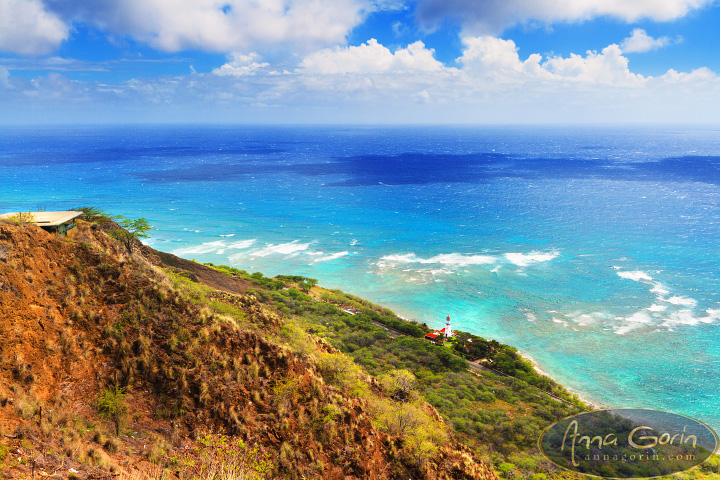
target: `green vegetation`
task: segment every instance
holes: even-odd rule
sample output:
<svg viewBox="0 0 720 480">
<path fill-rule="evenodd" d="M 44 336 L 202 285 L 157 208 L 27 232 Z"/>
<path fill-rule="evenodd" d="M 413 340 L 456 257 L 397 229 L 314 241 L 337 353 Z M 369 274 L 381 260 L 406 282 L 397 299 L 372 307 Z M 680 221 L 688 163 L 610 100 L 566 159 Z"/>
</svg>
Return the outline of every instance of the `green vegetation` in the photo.
<svg viewBox="0 0 720 480">
<path fill-rule="evenodd" d="M 110 389 L 106 389 L 101 392 L 97 400 L 97 408 L 102 416 L 113 422 L 116 435 L 119 436 L 121 427 L 128 411 L 128 407 L 126 401 L 127 395 L 122 387 L 116 387 Z"/>
<path fill-rule="evenodd" d="M 258 447 L 249 448 L 243 440 L 222 435 L 204 433 L 198 439 L 199 446 L 194 447 L 192 451 L 171 459 L 171 464 L 180 470 L 180 478 L 211 480 L 256 480 L 267 478 L 273 470 L 273 463 L 270 454 L 260 452 Z"/>
<path fill-rule="evenodd" d="M 300 289 L 305 293 L 308 293 L 312 287 L 318 283 L 318 279 L 309 278 L 301 276 L 296 276 L 278 275 L 276 278 L 281 281 L 288 283 L 292 283 L 297 284 Z"/>
<path fill-rule="evenodd" d="M 91 206 L 86 207 L 76 207 L 71 210 L 78 211 L 84 213 L 79 217 L 84 220 L 101 224 L 108 224 L 113 217 L 102 210 Z"/>
<path fill-rule="evenodd" d="M 516 348 L 502 344 L 494 340 L 489 341 L 481 337 L 461 331 L 456 331 L 455 336 L 450 343 L 451 348 L 458 354 L 468 359 L 484 359 L 483 363 L 493 369 L 505 374 L 522 380 L 543 390 L 551 392 L 558 389 L 558 385 L 551 379 L 536 372 L 530 362 L 520 356 Z"/>
<path fill-rule="evenodd" d="M 153 228 L 145 218 L 133 219 L 126 218 L 121 216 L 118 216 L 113 218 L 121 228 L 113 229 L 108 232 L 109 235 L 124 246 L 129 254 L 132 254 L 134 245 L 142 238 L 149 238 L 149 233 Z"/>
<path fill-rule="evenodd" d="M 346 294 L 339 290 L 322 290 L 318 298 L 307 295 L 311 288 L 317 284 L 316 279 L 299 276 L 289 276 L 281 275 L 274 278 L 266 278 L 261 272 L 250 273 L 236 268 L 206 263 L 204 265 L 231 276 L 241 278 L 249 281 L 261 289 L 248 292 L 253 294 L 265 302 L 271 303 L 280 311 L 287 314 L 304 315 L 307 311 L 323 315 L 350 315 L 339 308 L 344 306 L 358 312 L 354 317 L 361 323 L 375 323 L 383 325 L 413 337 L 420 338 L 432 331 L 427 325 L 401 319 L 390 310 L 374 305 L 369 302 L 358 297 Z"/>
<path fill-rule="evenodd" d="M 510 346 L 462 332 L 446 347 L 436 346 L 421 338 L 430 330 L 426 325 L 401 319 L 388 310 L 337 290 L 329 291 L 321 289 L 312 296 L 293 288 L 299 278 L 284 276 L 271 279 L 236 269 L 212 265 L 216 270 L 251 281 L 258 288 L 247 291 L 269 307 L 295 319 L 295 326 L 284 325 L 299 352 L 304 351 L 297 333 L 304 331 L 324 338 L 369 373 L 378 377 L 388 398 L 374 408 L 377 427 L 394 434 L 416 432 L 408 444 L 413 444 L 421 457 L 432 452 L 431 446 L 443 436 L 437 432 L 430 433 L 418 423 L 422 411 L 414 398 L 426 400 L 434 406 L 452 429 L 478 450 L 488 462 L 506 469 L 501 475 L 507 478 L 529 478 L 535 475 L 557 476 L 560 472 L 539 453 L 536 443 L 543 429 L 562 418 L 587 409 L 578 399 L 552 380 L 540 374 Z M 340 359 L 320 359 L 325 376 L 340 384 L 339 378 L 349 378 L 350 367 Z M 510 376 L 501 376 L 487 371 L 471 372 L 464 357 L 481 357 L 494 369 Z M 407 334 L 391 337 L 385 326 Z M 341 307 L 356 310 L 355 316 L 344 312 Z M 282 282 L 285 286 L 280 288 L 274 282 Z M 469 353 L 463 345 L 472 345 Z"/>
<path fill-rule="evenodd" d="M 120 215 L 111 215 L 100 209 L 90 206 L 76 207 L 72 210 L 83 212 L 80 218 L 89 222 L 92 222 L 109 229 L 107 232 L 109 236 L 124 246 L 128 253 L 132 254 L 134 247 L 139 240 L 145 238 L 149 238 L 149 233 L 153 228 L 146 218 L 131 219 Z"/>
</svg>

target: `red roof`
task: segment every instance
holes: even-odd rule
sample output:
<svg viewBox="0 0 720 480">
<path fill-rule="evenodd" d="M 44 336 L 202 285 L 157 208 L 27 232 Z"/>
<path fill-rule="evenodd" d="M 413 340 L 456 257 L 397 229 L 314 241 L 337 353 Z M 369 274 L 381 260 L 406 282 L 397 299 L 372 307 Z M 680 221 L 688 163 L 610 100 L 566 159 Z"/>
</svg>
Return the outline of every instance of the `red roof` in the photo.
<svg viewBox="0 0 720 480">
<path fill-rule="evenodd" d="M 434 333 L 429 333 L 425 335 L 425 337 L 434 338 L 435 338 L 440 334 L 437 332 L 432 332 Z"/>
</svg>

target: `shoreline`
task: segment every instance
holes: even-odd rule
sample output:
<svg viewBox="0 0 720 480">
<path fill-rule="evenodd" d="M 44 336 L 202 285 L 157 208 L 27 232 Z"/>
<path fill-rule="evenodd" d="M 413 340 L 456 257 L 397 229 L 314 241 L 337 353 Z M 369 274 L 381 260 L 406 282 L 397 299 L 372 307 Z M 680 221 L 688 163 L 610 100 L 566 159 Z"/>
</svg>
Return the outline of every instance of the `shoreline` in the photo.
<svg viewBox="0 0 720 480">
<path fill-rule="evenodd" d="M 526 353 L 518 350 L 518 354 L 524 359 L 531 363 L 532 367 L 537 373 L 550 379 L 572 394 L 576 395 L 581 401 L 596 410 L 611 408 L 610 407 L 588 397 L 587 393 L 578 391 L 566 385 L 565 383 L 558 380 L 541 367 L 540 365 L 533 357 Z M 414 315 L 405 316 L 397 313 L 397 309 L 403 310 L 403 306 L 395 303 L 391 305 L 387 306 L 365 297 L 358 297 L 390 310 L 399 318 L 405 321 L 419 321 L 409 317 Z M 478 333 L 468 332 L 474 335 L 483 336 Z M 342 291 L 348 293 L 344 288 L 338 288 Z"/>
<path fill-rule="evenodd" d="M 540 367 L 538 362 L 528 354 L 518 350 L 518 354 L 524 359 L 531 363 L 536 372 L 552 380 L 556 383 L 564 388 L 569 392 L 577 396 L 584 403 L 596 409 L 605 409 L 609 407 L 587 397 L 587 394 L 583 392 L 579 392 L 569 387 L 564 383 L 559 381 Z"/>
</svg>

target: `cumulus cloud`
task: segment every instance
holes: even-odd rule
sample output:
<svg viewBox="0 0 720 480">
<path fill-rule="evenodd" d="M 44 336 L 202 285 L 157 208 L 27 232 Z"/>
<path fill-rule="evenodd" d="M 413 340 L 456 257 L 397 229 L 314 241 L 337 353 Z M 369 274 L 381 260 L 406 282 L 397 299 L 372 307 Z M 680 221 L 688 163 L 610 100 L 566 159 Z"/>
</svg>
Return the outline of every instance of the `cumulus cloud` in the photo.
<svg viewBox="0 0 720 480">
<path fill-rule="evenodd" d="M 411 44 L 407 48 L 399 49 L 393 53 L 386 47 L 378 43 L 374 38 L 358 46 L 321 50 L 309 55 L 300 64 L 301 69 L 308 73 L 331 74 L 344 74 L 351 73 L 362 74 L 391 72 L 425 72 L 438 71 L 444 68 L 442 64 L 434 58 L 434 50 L 426 48 L 421 40 Z"/>
<path fill-rule="evenodd" d="M 706 67 L 687 72 L 671 70 L 662 75 L 645 77 L 632 72 L 619 46 L 610 45 L 599 52 L 550 57 L 535 53 L 521 57 L 513 41 L 489 36 L 465 36 L 463 40 L 463 51 L 455 67 L 448 67 L 435 59 L 433 50 L 418 42 L 392 50 L 374 40 L 358 46 L 324 48 L 308 54 L 293 67 L 278 67 L 272 60 L 265 61 L 257 54 L 231 54 L 224 65 L 209 73 L 156 77 L 140 77 L 132 81 L 107 84 L 64 80 L 60 77 L 50 77 L 31 82 L 18 77 L 9 77 L 13 88 L 0 97 L 0 105 L 10 105 L 19 95 L 14 110 L 30 97 L 38 98 L 37 111 L 49 105 L 75 105 L 87 98 L 88 112 L 109 111 L 126 111 L 129 119 L 138 118 L 137 112 L 156 121 L 202 121 L 204 115 L 215 121 L 270 121 L 411 122 L 419 120 L 441 122 L 581 122 L 602 121 L 645 122 L 649 120 L 687 122 L 718 121 L 719 117 L 713 106 L 720 101 L 720 77 Z M 644 272 L 627 272 L 635 276 Z"/>
<path fill-rule="evenodd" d="M 712 3 L 714 0 L 635 0 L 631 1 L 615 0 L 432 0 L 418 0 L 416 15 L 419 21 L 427 26 L 433 26 L 446 19 L 461 23 L 468 34 L 497 34 L 514 25 L 536 22 L 547 24 L 572 21 L 583 21 L 600 16 L 609 16 L 628 22 L 633 22 L 643 18 L 658 21 L 668 21 L 682 17 L 691 11 Z"/>
<path fill-rule="evenodd" d="M 109 0 L 90 2 L 83 0 L 49 0 L 53 8 L 68 21 L 82 21 L 119 35 L 129 35 L 164 51 L 179 51 L 185 49 L 198 49 L 206 51 L 227 52 L 260 51 L 265 47 L 291 47 L 295 50 L 308 51 L 343 42 L 352 28 L 361 22 L 365 15 L 372 10 L 393 7 L 385 2 L 370 2 L 366 0 L 223 0 Z"/>
<path fill-rule="evenodd" d="M 630 37 L 623 40 L 620 47 L 624 53 L 642 53 L 661 48 L 666 46 L 672 43 L 671 39 L 667 36 L 658 38 L 654 38 L 648 35 L 644 29 L 638 29 L 633 30 Z"/>
<path fill-rule="evenodd" d="M 569 58 L 555 57 L 551 58 L 543 64 L 544 68 L 558 77 L 586 83 L 598 83 L 619 86 L 635 85 L 643 83 L 645 79 L 642 75 L 631 73 L 628 67 L 628 59 L 622 55 L 622 51 L 618 45 L 613 44 L 603 49 L 600 53 L 588 51 L 584 57 L 572 53 Z"/>
<path fill-rule="evenodd" d="M 212 71 L 213 74 L 221 76 L 235 76 L 254 75 L 260 70 L 269 66 L 269 63 L 265 62 L 260 63 L 255 61 L 259 56 L 255 52 L 248 55 L 238 53 L 234 53 L 229 56 L 229 62 Z"/>
<path fill-rule="evenodd" d="M 65 23 L 55 14 L 46 10 L 42 3 L 38 0 L 1 0 L 0 5 L 0 51 L 9 52 L 24 55 L 41 55 L 50 53 L 59 46 L 61 42 L 68 37 L 69 26 Z"/>
<path fill-rule="evenodd" d="M 543 57 L 536 53 L 529 55 L 527 59 L 521 60 L 517 52 L 517 47 L 513 41 L 489 36 L 463 37 L 464 51 L 458 62 L 463 64 L 465 72 L 477 74 L 481 72 L 496 79 L 502 79 L 516 81 L 547 80 L 560 80 L 591 84 L 622 85 L 638 84 L 645 81 L 643 76 L 631 73 L 628 67 L 628 60 L 617 45 L 613 44 L 605 48 L 599 53 L 592 51 L 587 51 L 585 56 L 572 54 L 568 57 L 552 57 L 543 61 Z"/>
<path fill-rule="evenodd" d="M 719 78 L 717 74 L 706 67 L 702 67 L 688 72 L 678 72 L 673 69 L 668 70 L 665 74 L 659 77 L 657 77 L 667 84 L 698 84 L 702 83 L 709 84 L 715 84 Z"/>
<path fill-rule="evenodd" d="M 542 56 L 538 54 L 532 54 L 525 60 L 521 62 L 515 43 L 511 40 L 507 40 L 490 36 L 480 36 L 476 37 L 464 37 L 462 41 L 464 46 L 463 55 L 456 60 L 462 64 L 465 72 L 473 75 L 482 74 L 488 75 L 496 79 L 520 79 L 529 77 L 549 77 L 548 72 L 541 67 Z"/>
</svg>

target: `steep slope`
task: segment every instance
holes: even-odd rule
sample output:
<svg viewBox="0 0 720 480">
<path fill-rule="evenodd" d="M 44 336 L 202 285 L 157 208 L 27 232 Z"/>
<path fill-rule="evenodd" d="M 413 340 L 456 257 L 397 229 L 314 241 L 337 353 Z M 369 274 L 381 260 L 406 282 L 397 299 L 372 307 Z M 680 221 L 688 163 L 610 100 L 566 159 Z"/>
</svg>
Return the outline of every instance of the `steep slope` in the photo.
<svg viewBox="0 0 720 480">
<path fill-rule="evenodd" d="M 261 304 L 256 297 L 244 294 L 247 282 L 149 250 L 129 255 L 114 243 L 99 225 L 82 222 L 68 238 L 60 238 L 28 225 L 0 225 L 0 473 L 7 478 L 36 473 L 58 477 L 101 478 L 111 473 L 157 476 L 164 470 L 168 476 L 211 478 L 200 466 L 217 466 L 217 459 L 227 460 L 228 444 L 248 478 L 471 478 L 495 480 L 495 474 L 468 449 L 454 439 L 433 408 L 419 400 L 399 402 L 390 398 L 390 392 L 324 341 L 305 333 L 284 315 Z"/>
</svg>

